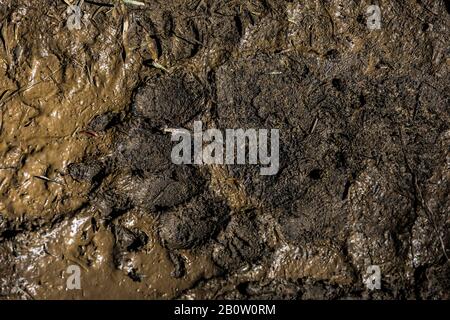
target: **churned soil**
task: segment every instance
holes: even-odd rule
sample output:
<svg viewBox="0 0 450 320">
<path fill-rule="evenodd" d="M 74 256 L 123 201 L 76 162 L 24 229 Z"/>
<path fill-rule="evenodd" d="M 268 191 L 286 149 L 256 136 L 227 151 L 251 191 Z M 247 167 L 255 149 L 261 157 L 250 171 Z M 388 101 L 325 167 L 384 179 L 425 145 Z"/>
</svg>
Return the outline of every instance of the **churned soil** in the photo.
<svg viewBox="0 0 450 320">
<path fill-rule="evenodd" d="M 450 4 L 443 0 L 400 0 L 216 1 L 210 0 L 174 1 L 142 0 L 144 7 L 111 0 L 83 1 L 80 30 L 68 29 L 68 1 L 0 0 L 0 299 L 18 299 L 449 299 L 450 287 Z M 193 129 L 193 121 L 202 121 L 204 128 L 280 129 L 279 172 L 270 176 L 260 175 L 260 165 L 175 165 L 171 160 L 171 128 Z M 364 283 L 368 266 L 381 267 L 381 290 L 369 290 Z M 81 290 L 71 290 L 66 286 L 68 266 L 77 264 L 81 271 Z M 367 28 L 367 8 L 374 3 L 381 8 L 381 29 Z"/>
</svg>

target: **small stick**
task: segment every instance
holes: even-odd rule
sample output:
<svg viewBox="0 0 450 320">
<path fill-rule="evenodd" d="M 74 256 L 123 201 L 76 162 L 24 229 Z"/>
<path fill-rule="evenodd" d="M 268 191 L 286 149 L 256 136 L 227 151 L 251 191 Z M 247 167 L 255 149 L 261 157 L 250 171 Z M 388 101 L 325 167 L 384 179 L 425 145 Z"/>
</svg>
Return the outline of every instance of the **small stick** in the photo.
<svg viewBox="0 0 450 320">
<path fill-rule="evenodd" d="M 316 127 L 318 122 L 318 118 L 316 118 L 314 122 L 312 127 L 311 128 L 310 133 L 311 135 L 314 131 Z"/>
<path fill-rule="evenodd" d="M 165 68 L 165 67 L 158 63 L 154 61 L 152 61 L 151 65 L 156 68 L 159 69 L 160 69 L 166 72 L 169 72 L 168 69 Z"/>
<path fill-rule="evenodd" d="M 58 184 L 62 184 L 60 182 L 50 179 L 47 177 L 38 175 L 38 176 L 35 175 L 34 177 L 45 181 L 48 182 L 53 182 Z"/>
<path fill-rule="evenodd" d="M 129 0 L 123 0 L 124 3 L 135 5 L 141 6 L 145 6 L 145 3 L 139 1 Z"/>
</svg>

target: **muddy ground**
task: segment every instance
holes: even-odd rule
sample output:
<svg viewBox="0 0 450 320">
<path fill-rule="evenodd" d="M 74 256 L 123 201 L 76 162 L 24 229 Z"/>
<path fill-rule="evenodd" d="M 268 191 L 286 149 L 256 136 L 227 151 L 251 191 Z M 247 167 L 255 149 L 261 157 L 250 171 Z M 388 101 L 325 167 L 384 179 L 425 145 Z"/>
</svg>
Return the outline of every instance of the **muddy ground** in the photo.
<svg viewBox="0 0 450 320">
<path fill-rule="evenodd" d="M 111 0 L 83 1 L 81 29 L 68 30 L 68 1 L 0 0 L 0 297 L 6 299 L 362 299 L 449 299 L 450 157 L 450 3 L 443 0 L 314 0 L 302 1 L 143 0 L 145 7 Z M 192 128 L 193 120 L 201 120 L 208 128 L 280 128 L 280 170 L 276 176 L 260 176 L 258 166 L 244 165 L 179 166 L 170 162 L 171 140 L 165 128 Z M 363 280 L 370 265 L 381 267 L 381 290 L 368 290 Z M 381 7 L 381 30 L 368 29 L 366 7 L 374 4 Z M 73 264 L 81 269 L 81 290 L 69 290 L 67 268 Z"/>
</svg>

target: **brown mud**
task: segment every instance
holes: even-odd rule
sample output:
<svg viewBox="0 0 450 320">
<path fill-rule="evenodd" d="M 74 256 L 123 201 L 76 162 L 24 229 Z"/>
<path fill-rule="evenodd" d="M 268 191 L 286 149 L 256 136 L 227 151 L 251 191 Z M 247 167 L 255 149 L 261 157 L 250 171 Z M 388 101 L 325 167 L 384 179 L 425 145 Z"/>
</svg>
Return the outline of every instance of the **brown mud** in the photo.
<svg viewBox="0 0 450 320">
<path fill-rule="evenodd" d="M 446 0 L 401 1 L 331 0 L 285 1 L 142 0 L 144 7 L 111 0 L 83 1 L 81 30 L 69 30 L 66 26 L 68 1 L 0 0 L 0 298 L 11 299 L 337 299 L 449 299 L 450 285 L 450 99 L 450 6 Z M 195 119 L 210 128 L 280 128 L 280 170 L 276 176 L 260 176 L 258 165 L 175 166 L 170 159 L 172 144 L 167 128 L 191 128 Z M 380 265 L 382 276 L 381 290 L 368 290 L 363 282 L 369 265 Z M 368 30 L 366 8 L 377 3 L 383 12 L 381 30 Z M 68 265 L 81 267 L 81 290 L 69 290 L 66 285 Z"/>
</svg>

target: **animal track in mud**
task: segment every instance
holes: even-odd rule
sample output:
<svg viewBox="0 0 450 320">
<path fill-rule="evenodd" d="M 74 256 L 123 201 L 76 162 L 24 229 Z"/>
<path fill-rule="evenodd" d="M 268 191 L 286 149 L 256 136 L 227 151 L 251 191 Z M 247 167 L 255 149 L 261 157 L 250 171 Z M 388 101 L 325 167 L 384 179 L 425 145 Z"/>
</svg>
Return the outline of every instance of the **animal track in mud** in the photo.
<svg viewBox="0 0 450 320">
<path fill-rule="evenodd" d="M 114 138 L 111 151 L 106 155 L 91 158 L 69 166 L 69 173 L 74 179 L 91 183 L 90 202 L 101 214 L 105 219 L 110 220 L 134 208 L 138 208 L 157 218 L 157 233 L 162 245 L 172 252 L 181 249 L 191 249 L 202 245 L 212 238 L 228 222 L 230 211 L 226 204 L 215 196 L 208 188 L 209 175 L 206 171 L 190 165 L 174 165 L 170 159 L 172 143 L 169 135 L 163 129 L 167 127 L 182 127 L 198 114 L 204 111 L 204 96 L 201 85 L 190 73 L 178 72 L 170 76 L 165 75 L 146 83 L 137 90 L 130 111 L 124 115 L 113 115 L 109 113 L 95 117 L 87 129 L 98 131 L 109 131 Z M 142 247 L 142 236 L 134 236 L 139 230 L 131 232 L 120 226 L 115 229 L 117 245 L 115 245 L 116 266 L 123 267 L 121 260 L 122 252 Z M 182 263 L 181 259 L 169 253 L 175 264 Z M 130 275 L 133 279 L 140 279 L 134 271 Z M 176 277 L 182 276 L 177 270 Z"/>
</svg>

